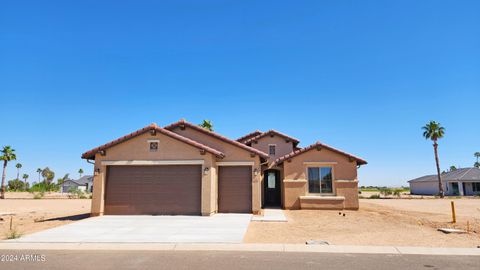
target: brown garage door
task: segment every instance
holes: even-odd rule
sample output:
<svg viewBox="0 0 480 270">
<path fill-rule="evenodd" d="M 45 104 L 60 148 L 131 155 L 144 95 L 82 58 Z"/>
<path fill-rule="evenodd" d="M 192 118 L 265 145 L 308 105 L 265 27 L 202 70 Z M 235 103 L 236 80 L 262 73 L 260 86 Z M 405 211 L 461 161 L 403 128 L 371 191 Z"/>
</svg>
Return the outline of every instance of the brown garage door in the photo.
<svg viewBox="0 0 480 270">
<path fill-rule="evenodd" d="M 201 212 L 201 166 L 195 165 L 169 165 L 167 166 L 109 166 L 107 174 L 105 205 L 105 214 L 118 215 L 153 215 L 157 214 L 176 215 L 199 215 Z"/>
<path fill-rule="evenodd" d="M 218 212 L 223 213 L 252 213 L 252 170 L 250 166 L 219 166 L 218 185 Z"/>
</svg>

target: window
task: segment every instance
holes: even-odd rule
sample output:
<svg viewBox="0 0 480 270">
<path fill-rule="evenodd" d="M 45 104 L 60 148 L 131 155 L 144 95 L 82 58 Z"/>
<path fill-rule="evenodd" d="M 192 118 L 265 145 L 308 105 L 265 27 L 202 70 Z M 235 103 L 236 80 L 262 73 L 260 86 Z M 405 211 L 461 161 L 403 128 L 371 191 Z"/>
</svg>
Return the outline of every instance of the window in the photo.
<svg viewBox="0 0 480 270">
<path fill-rule="evenodd" d="M 269 155 L 275 155 L 276 145 L 269 145 Z"/>
<path fill-rule="evenodd" d="M 150 140 L 148 141 L 149 145 L 149 148 L 150 152 L 154 152 L 158 151 L 159 141 L 157 140 Z"/>
<path fill-rule="evenodd" d="M 472 185 L 473 192 L 480 192 L 480 182 L 473 182 Z"/>
<path fill-rule="evenodd" d="M 333 179 L 332 174 L 332 167 L 308 167 L 308 181 L 309 193 L 333 193 L 332 180 Z"/>
</svg>

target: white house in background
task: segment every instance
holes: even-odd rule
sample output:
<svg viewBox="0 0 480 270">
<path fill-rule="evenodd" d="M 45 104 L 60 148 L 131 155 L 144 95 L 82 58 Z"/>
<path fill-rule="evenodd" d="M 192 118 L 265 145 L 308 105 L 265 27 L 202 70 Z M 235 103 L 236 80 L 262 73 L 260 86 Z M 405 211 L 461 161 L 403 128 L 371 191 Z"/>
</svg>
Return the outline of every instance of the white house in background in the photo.
<svg viewBox="0 0 480 270">
<path fill-rule="evenodd" d="M 461 168 L 441 175 L 445 195 L 456 196 L 480 195 L 480 169 L 474 167 L 472 168 Z M 437 175 L 427 175 L 415 179 L 409 180 L 410 190 L 411 194 L 422 195 L 437 195 L 439 192 Z"/>
<path fill-rule="evenodd" d="M 93 176 L 91 175 L 86 175 L 76 180 L 69 179 L 65 181 L 62 185 L 62 192 L 68 192 L 72 189 L 78 189 L 84 192 L 89 192 L 89 193 L 93 192 Z"/>
</svg>

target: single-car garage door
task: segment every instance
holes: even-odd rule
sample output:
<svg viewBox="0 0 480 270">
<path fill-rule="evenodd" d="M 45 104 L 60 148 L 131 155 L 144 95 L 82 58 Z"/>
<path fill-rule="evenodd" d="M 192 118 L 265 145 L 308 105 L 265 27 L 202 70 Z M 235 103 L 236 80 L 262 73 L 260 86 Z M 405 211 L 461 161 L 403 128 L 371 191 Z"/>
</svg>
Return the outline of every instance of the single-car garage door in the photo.
<svg viewBox="0 0 480 270">
<path fill-rule="evenodd" d="M 161 166 L 109 166 L 107 172 L 105 207 L 104 213 L 112 215 L 154 215 L 158 214 L 171 215 L 199 215 L 201 212 L 201 165 L 163 165 Z"/>
<path fill-rule="evenodd" d="M 252 213 L 252 170 L 251 166 L 219 166 L 218 183 L 218 212 L 223 213 Z"/>
</svg>

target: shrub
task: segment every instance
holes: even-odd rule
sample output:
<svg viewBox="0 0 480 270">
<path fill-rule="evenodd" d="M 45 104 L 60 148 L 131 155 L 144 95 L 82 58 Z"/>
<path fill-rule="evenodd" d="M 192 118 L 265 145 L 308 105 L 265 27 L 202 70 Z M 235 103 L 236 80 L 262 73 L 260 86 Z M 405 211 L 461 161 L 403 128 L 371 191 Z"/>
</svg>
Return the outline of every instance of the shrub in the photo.
<svg viewBox="0 0 480 270">
<path fill-rule="evenodd" d="M 17 231 L 17 229 L 15 228 L 10 229 L 7 233 L 6 236 L 7 239 L 16 239 L 20 237 L 21 237 L 21 233 Z"/>
<path fill-rule="evenodd" d="M 40 182 L 41 183 L 36 183 L 28 190 L 31 192 L 44 192 L 59 191 L 60 187 L 60 185 L 54 183 L 50 183 Z"/>
<path fill-rule="evenodd" d="M 73 198 L 83 199 L 87 199 L 87 194 L 86 194 L 81 190 L 77 189 L 79 188 L 72 188 L 74 187 L 70 188 L 68 192 L 69 192 L 69 198 L 75 199 Z"/>
<path fill-rule="evenodd" d="M 24 191 L 25 189 L 25 183 L 22 181 L 18 179 L 14 179 L 9 181 L 8 180 L 7 190 L 10 191 Z"/>
<path fill-rule="evenodd" d="M 370 196 L 369 199 L 380 199 L 381 198 L 379 194 L 374 194 Z"/>
<path fill-rule="evenodd" d="M 44 192 L 36 192 L 35 194 L 34 192 L 34 197 L 32 198 L 37 199 L 42 199 L 44 196 Z"/>
</svg>

